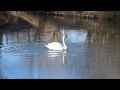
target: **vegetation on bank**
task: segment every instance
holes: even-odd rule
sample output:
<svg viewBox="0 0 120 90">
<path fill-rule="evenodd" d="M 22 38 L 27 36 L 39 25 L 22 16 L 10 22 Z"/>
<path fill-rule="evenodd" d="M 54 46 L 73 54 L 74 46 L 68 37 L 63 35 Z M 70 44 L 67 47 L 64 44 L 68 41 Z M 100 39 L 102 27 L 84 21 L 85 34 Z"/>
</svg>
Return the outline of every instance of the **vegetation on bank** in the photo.
<svg viewBox="0 0 120 90">
<path fill-rule="evenodd" d="M 14 16 L 11 15 L 11 13 L 20 14 L 18 15 L 25 14 L 39 15 L 43 14 L 46 15 L 50 15 L 59 16 L 57 17 L 62 16 L 73 17 L 80 18 L 89 19 L 93 19 L 108 20 L 120 20 L 120 11 L 1 11 L 0 14 L 0 27 L 4 26 L 5 25 L 10 24 L 13 20 L 14 22 Z"/>
<path fill-rule="evenodd" d="M 13 22 L 14 18 L 13 16 L 4 11 L 0 11 L 0 27 L 7 26 L 12 22 Z"/>
<path fill-rule="evenodd" d="M 120 20 L 120 11 L 32 11 L 28 12 L 25 13 L 28 13 L 39 14 L 37 15 L 42 14 L 51 15 L 60 16 L 67 16 L 81 18 L 91 19 L 95 19 L 98 18 L 96 19 L 107 20 Z"/>
<path fill-rule="evenodd" d="M 120 20 L 120 11 L 100 11 L 96 12 L 98 13 L 98 18 L 104 20 Z"/>
</svg>

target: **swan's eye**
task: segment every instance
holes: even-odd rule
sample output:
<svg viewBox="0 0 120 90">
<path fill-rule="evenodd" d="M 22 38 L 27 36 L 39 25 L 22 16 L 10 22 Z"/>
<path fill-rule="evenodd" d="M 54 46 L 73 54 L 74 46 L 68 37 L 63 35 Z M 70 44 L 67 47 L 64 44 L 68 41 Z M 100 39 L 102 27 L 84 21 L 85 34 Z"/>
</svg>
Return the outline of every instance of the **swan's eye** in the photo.
<svg viewBox="0 0 120 90">
<path fill-rule="evenodd" d="M 65 36 L 67 38 L 68 38 L 66 34 Z"/>
</svg>

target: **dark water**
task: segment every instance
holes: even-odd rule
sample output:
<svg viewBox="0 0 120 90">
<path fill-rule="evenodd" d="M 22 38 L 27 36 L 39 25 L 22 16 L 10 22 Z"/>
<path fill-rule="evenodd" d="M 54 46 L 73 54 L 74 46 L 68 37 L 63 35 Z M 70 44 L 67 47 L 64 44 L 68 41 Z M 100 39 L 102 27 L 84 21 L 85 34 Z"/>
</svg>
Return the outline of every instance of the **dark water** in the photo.
<svg viewBox="0 0 120 90">
<path fill-rule="evenodd" d="M 40 21 L 40 27 L 36 28 L 25 21 L 19 20 L 19 19 L 15 22 L 11 24 L 8 28 L 5 29 L 1 28 L 0 31 L 0 78 L 5 79 L 120 79 L 120 23 L 118 22 L 108 22 L 96 21 L 80 20 L 72 19 L 68 18 L 44 17 L 43 21 Z M 64 51 L 52 51 L 47 49 L 44 45 L 50 42 L 55 41 L 62 43 L 62 32 L 64 29 L 65 33 L 68 37 L 67 39 L 66 37 L 66 44 L 68 48 L 68 50 Z"/>
</svg>

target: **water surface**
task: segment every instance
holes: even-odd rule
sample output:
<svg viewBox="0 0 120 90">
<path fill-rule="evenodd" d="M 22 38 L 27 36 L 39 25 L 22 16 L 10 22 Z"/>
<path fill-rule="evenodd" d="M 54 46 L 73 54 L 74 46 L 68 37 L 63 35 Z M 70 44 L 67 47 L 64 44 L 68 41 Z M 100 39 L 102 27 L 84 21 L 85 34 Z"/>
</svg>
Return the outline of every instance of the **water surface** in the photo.
<svg viewBox="0 0 120 90">
<path fill-rule="evenodd" d="M 120 79 L 120 27 L 119 22 L 105 22 L 97 21 L 79 20 L 68 18 L 40 17 L 40 23 L 38 28 L 35 27 L 23 20 L 19 19 L 15 22 L 13 23 L 6 29 L 1 28 L 0 31 L 0 78 L 5 79 Z M 47 49 L 44 45 L 51 42 L 56 41 L 62 43 L 63 29 L 68 37 L 67 39 L 66 37 L 66 44 L 68 48 L 68 50 L 60 51 L 54 51 Z"/>
</svg>

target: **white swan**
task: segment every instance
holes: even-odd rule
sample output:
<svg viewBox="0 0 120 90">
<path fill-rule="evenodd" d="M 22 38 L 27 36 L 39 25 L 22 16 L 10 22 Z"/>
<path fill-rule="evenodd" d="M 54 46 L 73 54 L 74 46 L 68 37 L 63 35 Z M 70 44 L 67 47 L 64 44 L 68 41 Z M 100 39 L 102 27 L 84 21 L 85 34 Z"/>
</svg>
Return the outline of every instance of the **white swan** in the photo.
<svg viewBox="0 0 120 90">
<path fill-rule="evenodd" d="M 65 43 L 65 38 L 68 36 L 64 35 L 64 30 L 63 32 L 63 45 L 58 42 L 56 42 L 48 43 L 48 45 L 44 45 L 49 49 L 54 50 L 62 50 L 67 49 L 67 47 Z"/>
</svg>

